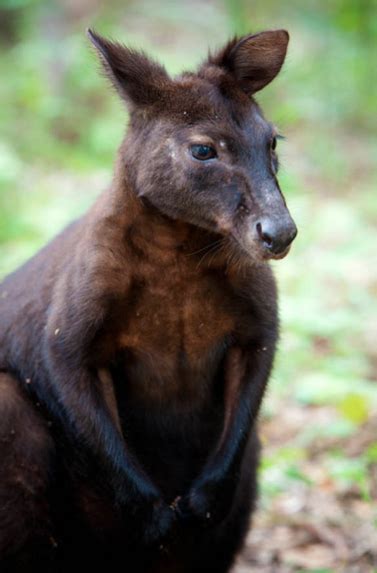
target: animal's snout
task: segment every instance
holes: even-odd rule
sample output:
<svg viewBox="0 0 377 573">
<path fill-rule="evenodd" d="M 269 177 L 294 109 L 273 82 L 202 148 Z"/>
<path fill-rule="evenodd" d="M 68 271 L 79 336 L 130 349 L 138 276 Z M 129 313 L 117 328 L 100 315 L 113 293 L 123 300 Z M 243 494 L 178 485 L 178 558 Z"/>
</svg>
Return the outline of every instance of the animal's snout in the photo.
<svg viewBox="0 0 377 573">
<path fill-rule="evenodd" d="M 294 222 L 290 217 L 288 220 L 279 220 L 271 218 L 261 218 L 256 224 L 256 231 L 263 248 L 275 255 L 283 254 L 297 235 L 297 228 Z"/>
</svg>

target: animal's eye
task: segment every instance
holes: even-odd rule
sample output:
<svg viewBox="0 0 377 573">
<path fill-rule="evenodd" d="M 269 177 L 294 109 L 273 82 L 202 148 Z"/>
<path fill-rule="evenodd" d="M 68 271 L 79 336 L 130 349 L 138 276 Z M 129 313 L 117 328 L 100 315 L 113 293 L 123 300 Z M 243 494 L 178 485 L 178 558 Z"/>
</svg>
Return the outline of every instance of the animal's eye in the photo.
<svg viewBox="0 0 377 573">
<path fill-rule="evenodd" d="M 201 144 L 191 145 L 191 153 L 193 157 L 199 160 L 204 161 L 217 157 L 217 155 L 216 151 L 213 147 Z"/>
<path fill-rule="evenodd" d="M 271 142 L 271 149 L 274 151 L 276 149 L 277 143 L 277 138 L 275 137 L 274 136 Z"/>
</svg>

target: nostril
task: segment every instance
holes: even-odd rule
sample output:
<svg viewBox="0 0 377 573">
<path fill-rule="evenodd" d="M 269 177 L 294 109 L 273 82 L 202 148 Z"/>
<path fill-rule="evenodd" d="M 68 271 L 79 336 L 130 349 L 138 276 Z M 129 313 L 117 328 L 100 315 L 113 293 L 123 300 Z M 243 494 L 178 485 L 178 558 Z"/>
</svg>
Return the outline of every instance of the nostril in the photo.
<svg viewBox="0 0 377 573">
<path fill-rule="evenodd" d="M 267 247 L 271 248 L 273 244 L 273 239 L 270 234 L 263 230 L 262 226 L 260 222 L 258 222 L 256 226 L 257 231 L 260 238 L 264 243 Z"/>
</svg>

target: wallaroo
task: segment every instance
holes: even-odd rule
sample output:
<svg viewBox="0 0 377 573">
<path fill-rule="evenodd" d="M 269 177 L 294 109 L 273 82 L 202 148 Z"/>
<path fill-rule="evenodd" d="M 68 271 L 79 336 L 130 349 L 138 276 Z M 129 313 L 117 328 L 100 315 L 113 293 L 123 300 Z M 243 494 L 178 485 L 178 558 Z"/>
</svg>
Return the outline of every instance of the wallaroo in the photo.
<svg viewBox="0 0 377 573">
<path fill-rule="evenodd" d="M 289 33 L 279 30 L 236 38 L 210 57 L 196 70 L 171 79 L 163 67 L 144 54 L 104 38 L 89 30 L 88 34 L 108 76 L 129 109 L 129 127 L 118 154 L 112 184 L 91 209 L 0 285 L 0 568 L 2 573 L 65 572 L 78 566 L 100 573 L 119 563 L 130 573 L 228 572 L 242 544 L 256 500 L 256 474 L 259 452 L 256 419 L 272 366 L 278 334 L 276 285 L 267 261 L 285 256 L 297 231 L 277 182 L 276 130 L 263 115 L 252 95 L 273 80 L 284 62 Z"/>
</svg>

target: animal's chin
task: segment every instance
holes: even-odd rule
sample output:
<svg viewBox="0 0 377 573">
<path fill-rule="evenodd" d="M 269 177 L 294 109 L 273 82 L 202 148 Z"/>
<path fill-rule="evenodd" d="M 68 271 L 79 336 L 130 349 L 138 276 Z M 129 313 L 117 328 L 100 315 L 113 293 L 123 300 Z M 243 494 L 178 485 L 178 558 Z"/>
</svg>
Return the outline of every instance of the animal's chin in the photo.
<svg viewBox="0 0 377 573">
<path fill-rule="evenodd" d="M 236 246 L 237 250 L 252 263 L 267 263 L 272 260 L 279 260 L 284 258 L 288 254 L 290 250 L 290 245 L 282 252 L 278 254 L 275 254 L 265 249 L 260 245 L 256 242 L 251 243 L 246 245 L 238 238 L 236 234 L 231 233 L 232 241 Z"/>
<path fill-rule="evenodd" d="M 279 260 L 284 258 L 285 257 L 286 257 L 290 250 L 290 246 L 288 246 L 284 251 L 278 254 L 270 253 L 266 253 L 266 255 L 265 259 L 268 260 Z"/>
</svg>

